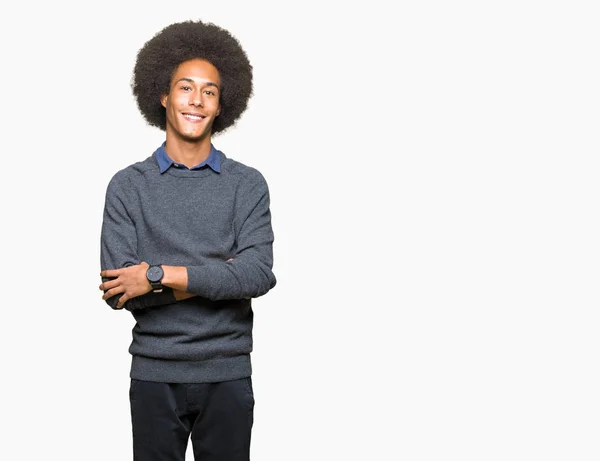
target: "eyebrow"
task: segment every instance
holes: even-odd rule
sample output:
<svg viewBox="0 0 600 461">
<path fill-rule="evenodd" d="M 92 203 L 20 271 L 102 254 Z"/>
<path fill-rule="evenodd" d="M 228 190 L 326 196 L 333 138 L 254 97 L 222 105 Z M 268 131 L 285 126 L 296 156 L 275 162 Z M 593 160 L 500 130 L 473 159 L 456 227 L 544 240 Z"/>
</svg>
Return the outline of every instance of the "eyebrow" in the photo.
<svg viewBox="0 0 600 461">
<path fill-rule="evenodd" d="M 191 83 L 196 84 L 196 83 L 193 79 L 185 77 L 183 78 L 181 78 L 174 83 L 176 84 L 180 82 L 183 81 Z M 219 89 L 219 87 L 216 83 L 212 82 L 205 82 L 204 85 L 209 86 L 215 87 L 215 88 Z"/>
</svg>

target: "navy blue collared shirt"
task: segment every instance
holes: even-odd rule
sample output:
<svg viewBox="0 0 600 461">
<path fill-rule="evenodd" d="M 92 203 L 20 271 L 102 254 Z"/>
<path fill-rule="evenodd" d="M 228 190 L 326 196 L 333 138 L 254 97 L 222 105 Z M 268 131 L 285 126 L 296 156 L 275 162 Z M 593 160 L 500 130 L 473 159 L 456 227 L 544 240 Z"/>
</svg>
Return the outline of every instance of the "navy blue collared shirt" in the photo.
<svg viewBox="0 0 600 461">
<path fill-rule="evenodd" d="M 164 173 L 167 169 L 173 166 L 177 168 L 187 168 L 185 165 L 174 162 L 168 155 L 165 149 L 165 142 L 156 151 L 156 159 L 158 163 L 160 174 Z M 214 172 L 220 173 L 221 169 L 219 153 L 211 143 L 211 148 L 210 153 L 206 160 L 199 164 L 188 169 L 192 170 L 200 169 L 208 165 Z"/>
</svg>

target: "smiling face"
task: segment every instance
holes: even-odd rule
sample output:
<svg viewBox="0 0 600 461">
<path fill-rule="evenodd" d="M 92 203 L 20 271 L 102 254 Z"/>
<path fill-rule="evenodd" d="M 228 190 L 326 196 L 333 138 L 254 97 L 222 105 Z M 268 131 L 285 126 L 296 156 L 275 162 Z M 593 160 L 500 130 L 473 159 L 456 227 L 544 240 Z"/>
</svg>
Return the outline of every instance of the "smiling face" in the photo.
<svg viewBox="0 0 600 461">
<path fill-rule="evenodd" d="M 170 93 L 161 97 L 161 104 L 165 107 L 167 124 L 166 129 L 167 138 L 175 137 L 188 142 L 199 142 L 205 140 L 210 140 L 214 119 L 219 115 L 220 109 L 219 99 L 220 83 L 219 71 L 210 62 L 200 59 L 193 59 L 181 63 L 176 70 L 171 80 Z"/>
</svg>

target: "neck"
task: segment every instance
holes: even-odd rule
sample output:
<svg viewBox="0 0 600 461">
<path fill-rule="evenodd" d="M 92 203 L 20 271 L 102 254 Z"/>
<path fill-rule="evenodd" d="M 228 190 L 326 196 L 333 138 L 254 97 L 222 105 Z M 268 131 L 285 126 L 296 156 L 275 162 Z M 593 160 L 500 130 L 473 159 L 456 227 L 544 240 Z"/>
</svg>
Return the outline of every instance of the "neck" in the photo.
<svg viewBox="0 0 600 461">
<path fill-rule="evenodd" d="M 201 163 L 207 159 L 211 150 L 211 141 L 210 136 L 200 138 L 200 140 L 190 141 L 170 136 L 167 132 L 165 147 L 166 152 L 173 161 L 184 165 L 189 168 L 190 168 Z"/>
</svg>

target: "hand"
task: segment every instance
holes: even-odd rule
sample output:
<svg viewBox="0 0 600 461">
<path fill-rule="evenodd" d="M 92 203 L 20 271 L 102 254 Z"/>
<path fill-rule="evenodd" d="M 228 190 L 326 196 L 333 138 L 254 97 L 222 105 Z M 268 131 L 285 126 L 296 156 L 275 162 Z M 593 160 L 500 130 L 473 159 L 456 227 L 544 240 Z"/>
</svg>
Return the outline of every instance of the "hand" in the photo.
<svg viewBox="0 0 600 461">
<path fill-rule="evenodd" d="M 173 293 L 176 301 L 184 300 L 193 297 L 197 296 L 196 294 L 190 293 L 180 290 L 173 290 Z"/>
<path fill-rule="evenodd" d="M 119 294 L 123 293 L 115 307 L 120 310 L 129 299 L 151 292 L 152 288 L 146 277 L 146 272 L 149 266 L 147 262 L 142 262 L 138 265 L 134 265 L 119 269 L 113 269 L 105 270 L 100 273 L 101 277 L 114 279 L 101 283 L 99 289 L 105 292 L 101 299 L 105 300 Z"/>
</svg>

